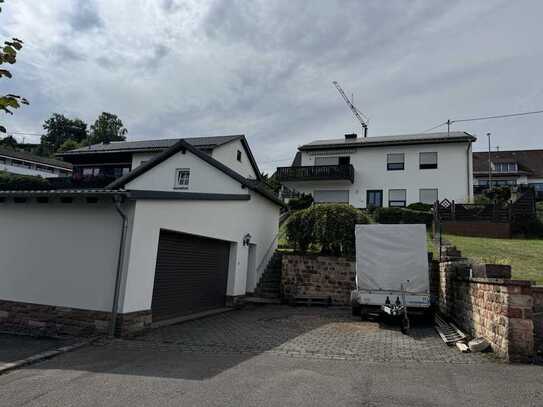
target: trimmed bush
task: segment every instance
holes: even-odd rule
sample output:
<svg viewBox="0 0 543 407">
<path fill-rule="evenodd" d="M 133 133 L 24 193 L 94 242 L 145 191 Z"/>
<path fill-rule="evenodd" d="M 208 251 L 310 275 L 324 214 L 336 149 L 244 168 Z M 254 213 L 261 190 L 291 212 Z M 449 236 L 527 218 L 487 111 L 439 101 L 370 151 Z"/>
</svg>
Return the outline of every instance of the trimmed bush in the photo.
<svg viewBox="0 0 543 407">
<path fill-rule="evenodd" d="M 313 215 L 309 209 L 305 209 L 294 212 L 290 215 L 286 225 L 286 236 L 288 241 L 295 249 L 305 253 L 313 240 L 314 222 Z"/>
<path fill-rule="evenodd" d="M 313 204 L 313 198 L 311 194 L 307 194 L 303 193 L 297 198 L 294 198 L 289 200 L 288 205 L 287 205 L 289 210 L 298 210 L 305 209 L 309 207 Z"/>
<path fill-rule="evenodd" d="M 374 213 L 375 222 L 383 224 L 396 224 L 401 223 L 403 216 L 403 208 L 392 208 L 394 207 L 386 208 L 382 207 L 375 210 Z"/>
<path fill-rule="evenodd" d="M 424 224 L 428 226 L 432 224 L 433 216 L 431 212 L 419 211 L 403 208 L 380 208 L 375 211 L 374 217 L 377 223 L 386 224 Z"/>
<path fill-rule="evenodd" d="M 331 254 L 337 256 L 348 256 L 354 254 L 355 242 L 355 237 L 354 233 L 356 224 L 365 224 L 370 223 L 368 217 L 360 211 L 347 204 L 319 204 L 303 210 L 298 211 L 292 214 L 286 227 L 287 240 L 298 250 L 302 252 L 306 252 L 310 245 L 314 244 L 321 247 L 321 253 L 326 254 Z"/>
<path fill-rule="evenodd" d="M 413 203 L 407 206 L 407 208 L 413 210 L 417 211 L 421 211 L 428 212 L 432 210 L 433 206 L 432 204 L 427 204 L 420 202 L 416 203 Z"/>
</svg>

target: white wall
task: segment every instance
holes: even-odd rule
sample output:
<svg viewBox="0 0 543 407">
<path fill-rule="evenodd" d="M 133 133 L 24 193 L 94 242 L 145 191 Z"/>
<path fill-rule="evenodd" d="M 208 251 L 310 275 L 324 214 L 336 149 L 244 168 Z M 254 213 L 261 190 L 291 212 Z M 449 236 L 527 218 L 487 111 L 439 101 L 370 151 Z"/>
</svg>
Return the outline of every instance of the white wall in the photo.
<svg viewBox="0 0 543 407">
<path fill-rule="evenodd" d="M 247 153 L 240 140 L 235 140 L 218 147 L 213 150 L 212 157 L 230 168 L 246 178 L 256 179 L 257 177 L 248 157 Z M 241 162 L 237 160 L 237 153 L 238 149 L 242 153 Z"/>
<path fill-rule="evenodd" d="M 241 188 L 241 184 L 214 167 L 199 158 L 188 151 L 184 154 L 180 152 L 159 164 L 150 170 L 127 184 L 125 189 L 144 190 L 176 191 L 185 192 L 228 193 L 245 194 L 247 190 Z M 190 168 L 190 180 L 188 188 L 184 189 L 174 189 L 175 179 L 175 171 L 179 168 Z"/>
<path fill-rule="evenodd" d="M 0 164 L 0 171 L 4 171 L 15 174 L 34 176 L 40 176 L 46 178 L 50 178 L 62 176 L 69 176 L 71 173 L 71 171 L 64 170 L 54 169 L 55 172 L 49 172 L 40 170 L 35 168 L 36 167 L 30 168 L 8 164 Z M 62 174 L 58 172 L 62 170 Z"/>
<path fill-rule="evenodd" d="M 37 203 L 33 200 L 28 203 L 15 203 L 8 201 L 0 205 L 0 299 L 7 300 L 86 309 L 107 312 L 111 310 L 121 229 L 121 219 L 111 203 L 88 204 L 83 202 L 65 203 Z"/>
<path fill-rule="evenodd" d="M 366 207 L 366 190 L 383 190 L 383 205 L 388 207 L 388 189 L 407 189 L 407 204 L 419 202 L 419 189 L 437 188 L 439 199 L 453 199 L 458 202 L 467 202 L 472 198 L 471 161 L 471 149 L 468 154 L 468 142 L 465 143 L 435 144 L 400 146 L 359 148 L 348 154 L 351 158 L 351 163 L 354 167 L 355 173 L 353 185 L 348 181 L 307 181 L 283 182 L 288 187 L 293 188 L 301 192 L 312 192 L 317 189 L 350 189 L 350 204 L 356 207 Z M 438 152 L 438 168 L 421 170 L 419 166 L 419 152 Z M 388 153 L 405 153 L 405 163 L 403 171 L 387 171 L 387 157 Z M 313 166 L 315 155 L 309 155 L 305 150 L 302 154 L 302 166 Z"/>
<path fill-rule="evenodd" d="M 243 246 L 242 240 L 246 233 L 252 234 L 251 243 L 256 244 L 256 264 L 258 265 L 274 240 L 278 232 L 279 207 L 267 199 L 250 190 L 250 201 L 209 201 L 141 200 L 136 203 L 134 222 L 130 245 L 130 252 L 125 291 L 122 308 L 122 312 L 128 312 L 151 309 L 151 304 L 160 228 L 224 240 L 233 243 L 231 253 L 231 264 L 228 280 L 227 295 L 243 295 L 255 287 L 246 287 L 247 277 L 248 246 Z"/>
</svg>

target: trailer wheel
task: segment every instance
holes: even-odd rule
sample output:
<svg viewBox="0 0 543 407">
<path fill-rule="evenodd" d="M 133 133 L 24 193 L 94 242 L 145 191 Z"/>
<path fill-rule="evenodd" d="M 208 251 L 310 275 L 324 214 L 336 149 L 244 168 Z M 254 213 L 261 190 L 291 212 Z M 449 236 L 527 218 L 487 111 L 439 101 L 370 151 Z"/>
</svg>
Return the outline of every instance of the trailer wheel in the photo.
<svg viewBox="0 0 543 407">
<path fill-rule="evenodd" d="M 352 306 L 352 316 L 360 316 L 361 314 L 361 306 L 358 304 L 353 303 Z"/>
</svg>

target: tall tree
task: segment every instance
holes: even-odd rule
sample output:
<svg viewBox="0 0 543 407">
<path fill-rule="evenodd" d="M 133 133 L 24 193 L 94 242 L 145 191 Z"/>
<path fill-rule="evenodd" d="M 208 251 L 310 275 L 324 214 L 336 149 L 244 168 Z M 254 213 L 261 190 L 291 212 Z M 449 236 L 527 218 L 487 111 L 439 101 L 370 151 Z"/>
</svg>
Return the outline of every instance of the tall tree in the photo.
<svg viewBox="0 0 543 407">
<path fill-rule="evenodd" d="M 45 135 L 41 137 L 41 143 L 45 150 L 49 152 L 49 154 L 56 152 L 60 147 L 64 143 L 68 140 L 72 140 L 78 143 L 80 143 L 87 138 L 88 134 L 86 123 L 80 119 L 70 119 L 61 114 L 55 113 L 43 123 L 43 127 L 46 131 Z"/>
<path fill-rule="evenodd" d="M 4 41 L 4 46 L 0 48 L 0 79 L 4 77 L 9 79 L 13 77 L 10 71 L 1 66 L 5 64 L 15 64 L 16 60 L 17 52 L 21 50 L 24 42 L 17 38 L 11 38 L 13 39 Z M 20 96 L 12 94 L 8 94 L 4 95 L 0 95 L 0 110 L 1 110 L 8 114 L 13 114 L 13 109 L 19 108 L 22 104 L 27 105 L 29 104 L 27 100 Z M 0 133 L 6 133 L 6 127 L 0 124 Z M 4 0 L 0 0 L 0 5 L 5 2 Z M 0 12 L 2 10 L 0 6 Z"/>
<path fill-rule="evenodd" d="M 90 144 L 96 144 L 105 142 L 120 141 L 126 140 L 127 129 L 124 127 L 123 122 L 119 119 L 117 115 L 105 112 L 102 112 L 93 125 L 91 125 L 90 140 Z"/>
<path fill-rule="evenodd" d="M 17 140 L 11 135 L 8 136 L 0 140 L 0 147 L 6 148 L 13 149 L 13 150 L 17 148 L 18 144 Z"/>
</svg>

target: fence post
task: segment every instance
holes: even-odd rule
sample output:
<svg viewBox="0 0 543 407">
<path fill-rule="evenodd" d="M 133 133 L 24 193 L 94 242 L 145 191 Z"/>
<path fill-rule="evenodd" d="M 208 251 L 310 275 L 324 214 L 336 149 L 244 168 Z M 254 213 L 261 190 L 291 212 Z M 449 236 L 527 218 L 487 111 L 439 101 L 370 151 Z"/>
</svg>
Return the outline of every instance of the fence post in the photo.
<svg viewBox="0 0 543 407">
<path fill-rule="evenodd" d="M 456 220 L 455 207 L 455 202 L 456 201 L 452 200 L 451 205 L 451 220 Z"/>
</svg>

